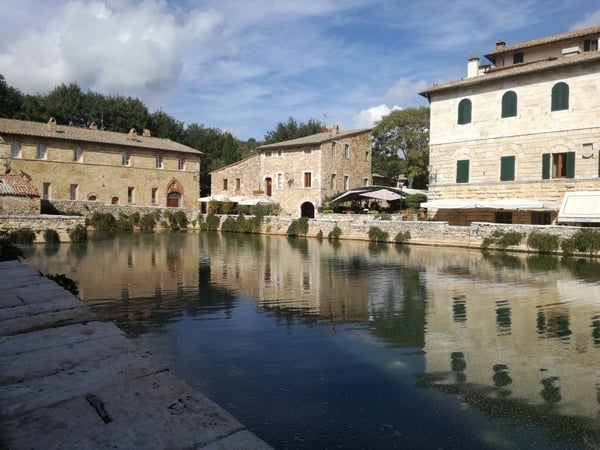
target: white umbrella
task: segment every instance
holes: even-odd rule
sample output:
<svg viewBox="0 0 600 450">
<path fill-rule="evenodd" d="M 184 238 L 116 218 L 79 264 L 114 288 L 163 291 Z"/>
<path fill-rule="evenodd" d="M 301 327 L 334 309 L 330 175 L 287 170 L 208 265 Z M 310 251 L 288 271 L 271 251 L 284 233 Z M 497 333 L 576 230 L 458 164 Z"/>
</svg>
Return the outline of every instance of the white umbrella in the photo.
<svg viewBox="0 0 600 450">
<path fill-rule="evenodd" d="M 399 194 L 389 190 L 385 189 L 381 189 L 369 192 L 361 193 L 360 196 L 377 199 L 382 200 L 391 201 L 399 199 L 403 197 Z"/>
</svg>

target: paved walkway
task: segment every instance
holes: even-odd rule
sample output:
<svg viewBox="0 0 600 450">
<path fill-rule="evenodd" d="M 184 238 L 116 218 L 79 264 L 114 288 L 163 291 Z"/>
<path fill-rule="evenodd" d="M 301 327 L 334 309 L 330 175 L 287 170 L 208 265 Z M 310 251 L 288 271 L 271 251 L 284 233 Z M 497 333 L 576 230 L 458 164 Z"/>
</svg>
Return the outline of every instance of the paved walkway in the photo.
<svg viewBox="0 0 600 450">
<path fill-rule="evenodd" d="M 250 449 L 262 450 L 271 448 L 250 432 L 230 414 L 172 374 L 159 358 L 129 340 L 114 324 L 97 321 L 90 309 L 77 298 L 31 268 L 18 261 L 0 262 L 0 448 L 17 449 Z"/>
</svg>

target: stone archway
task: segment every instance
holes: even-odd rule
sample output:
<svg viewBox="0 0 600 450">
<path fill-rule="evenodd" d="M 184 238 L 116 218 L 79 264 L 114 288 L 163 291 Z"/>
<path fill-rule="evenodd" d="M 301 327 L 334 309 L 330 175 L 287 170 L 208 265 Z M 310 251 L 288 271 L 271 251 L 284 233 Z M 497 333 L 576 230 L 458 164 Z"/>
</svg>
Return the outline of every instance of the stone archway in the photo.
<svg viewBox="0 0 600 450">
<path fill-rule="evenodd" d="M 315 216 L 315 209 L 314 205 L 310 202 L 303 202 L 301 206 L 301 217 L 314 218 Z"/>
<path fill-rule="evenodd" d="M 169 207 L 176 207 L 174 208 L 182 207 L 182 201 L 184 192 L 183 187 L 179 181 L 174 178 L 168 183 L 166 191 L 166 206 Z"/>
</svg>

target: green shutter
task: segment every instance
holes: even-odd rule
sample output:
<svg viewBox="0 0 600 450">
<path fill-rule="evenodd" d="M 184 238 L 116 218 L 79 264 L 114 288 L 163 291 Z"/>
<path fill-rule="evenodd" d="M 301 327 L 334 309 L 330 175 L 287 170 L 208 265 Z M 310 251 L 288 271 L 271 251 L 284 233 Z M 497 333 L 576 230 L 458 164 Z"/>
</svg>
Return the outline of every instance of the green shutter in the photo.
<svg viewBox="0 0 600 450">
<path fill-rule="evenodd" d="M 551 158 L 551 154 L 550 153 L 546 153 L 542 155 L 542 179 L 550 179 Z"/>
<path fill-rule="evenodd" d="M 502 107 L 501 116 L 502 118 L 509 117 L 515 117 L 517 114 L 517 94 L 513 91 L 508 91 L 503 95 L 502 100 Z"/>
<path fill-rule="evenodd" d="M 559 82 L 552 87 L 551 111 L 567 110 L 569 107 L 569 86 L 563 82 Z"/>
<path fill-rule="evenodd" d="M 458 162 L 457 160 L 457 165 L 456 182 L 459 183 L 468 183 L 469 181 L 469 160 L 459 160 Z"/>
<path fill-rule="evenodd" d="M 500 181 L 515 181 L 515 156 L 506 156 L 501 158 L 500 163 Z"/>
<path fill-rule="evenodd" d="M 464 99 L 459 102 L 458 108 L 458 124 L 466 124 L 471 122 L 471 101 L 468 99 Z"/>
<path fill-rule="evenodd" d="M 566 164 L 566 178 L 575 178 L 575 152 L 569 152 L 567 153 Z"/>
</svg>

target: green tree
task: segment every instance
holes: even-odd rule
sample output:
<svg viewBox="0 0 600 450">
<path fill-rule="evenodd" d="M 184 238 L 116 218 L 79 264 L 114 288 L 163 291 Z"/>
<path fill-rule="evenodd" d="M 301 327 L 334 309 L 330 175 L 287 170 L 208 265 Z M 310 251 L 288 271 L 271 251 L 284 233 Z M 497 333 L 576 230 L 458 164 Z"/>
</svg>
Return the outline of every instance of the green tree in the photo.
<svg viewBox="0 0 600 450">
<path fill-rule="evenodd" d="M 87 122 L 87 117 L 83 109 L 85 96 L 77 84 L 73 83 L 68 85 L 62 84 L 56 87 L 45 97 L 46 107 L 50 116 L 54 117 L 59 124 L 69 124 L 81 126 L 85 126 Z"/>
<path fill-rule="evenodd" d="M 152 136 L 170 139 L 174 141 L 180 142 L 183 140 L 184 132 L 184 123 L 176 120 L 176 119 L 162 111 L 156 111 L 150 115 L 149 120 L 148 127 L 151 131 Z"/>
<path fill-rule="evenodd" d="M 406 174 L 410 187 L 425 188 L 428 182 L 427 166 L 429 162 L 429 117 L 430 111 L 429 107 L 420 107 L 401 110 L 395 110 L 383 117 L 373 130 L 373 148 L 372 171 L 388 177 L 396 177 L 402 173 Z"/>
<path fill-rule="evenodd" d="M 298 123 L 294 118 L 290 117 L 288 120 L 287 124 L 281 122 L 277 124 L 276 129 L 266 133 L 264 143 L 268 144 L 280 142 L 311 135 L 321 132 L 324 126 L 321 122 L 311 119 L 306 123 Z"/>
<path fill-rule="evenodd" d="M 15 118 L 21 109 L 23 100 L 23 96 L 20 91 L 12 87 L 7 84 L 4 77 L 0 73 L 0 117 L 9 118 Z"/>
</svg>

